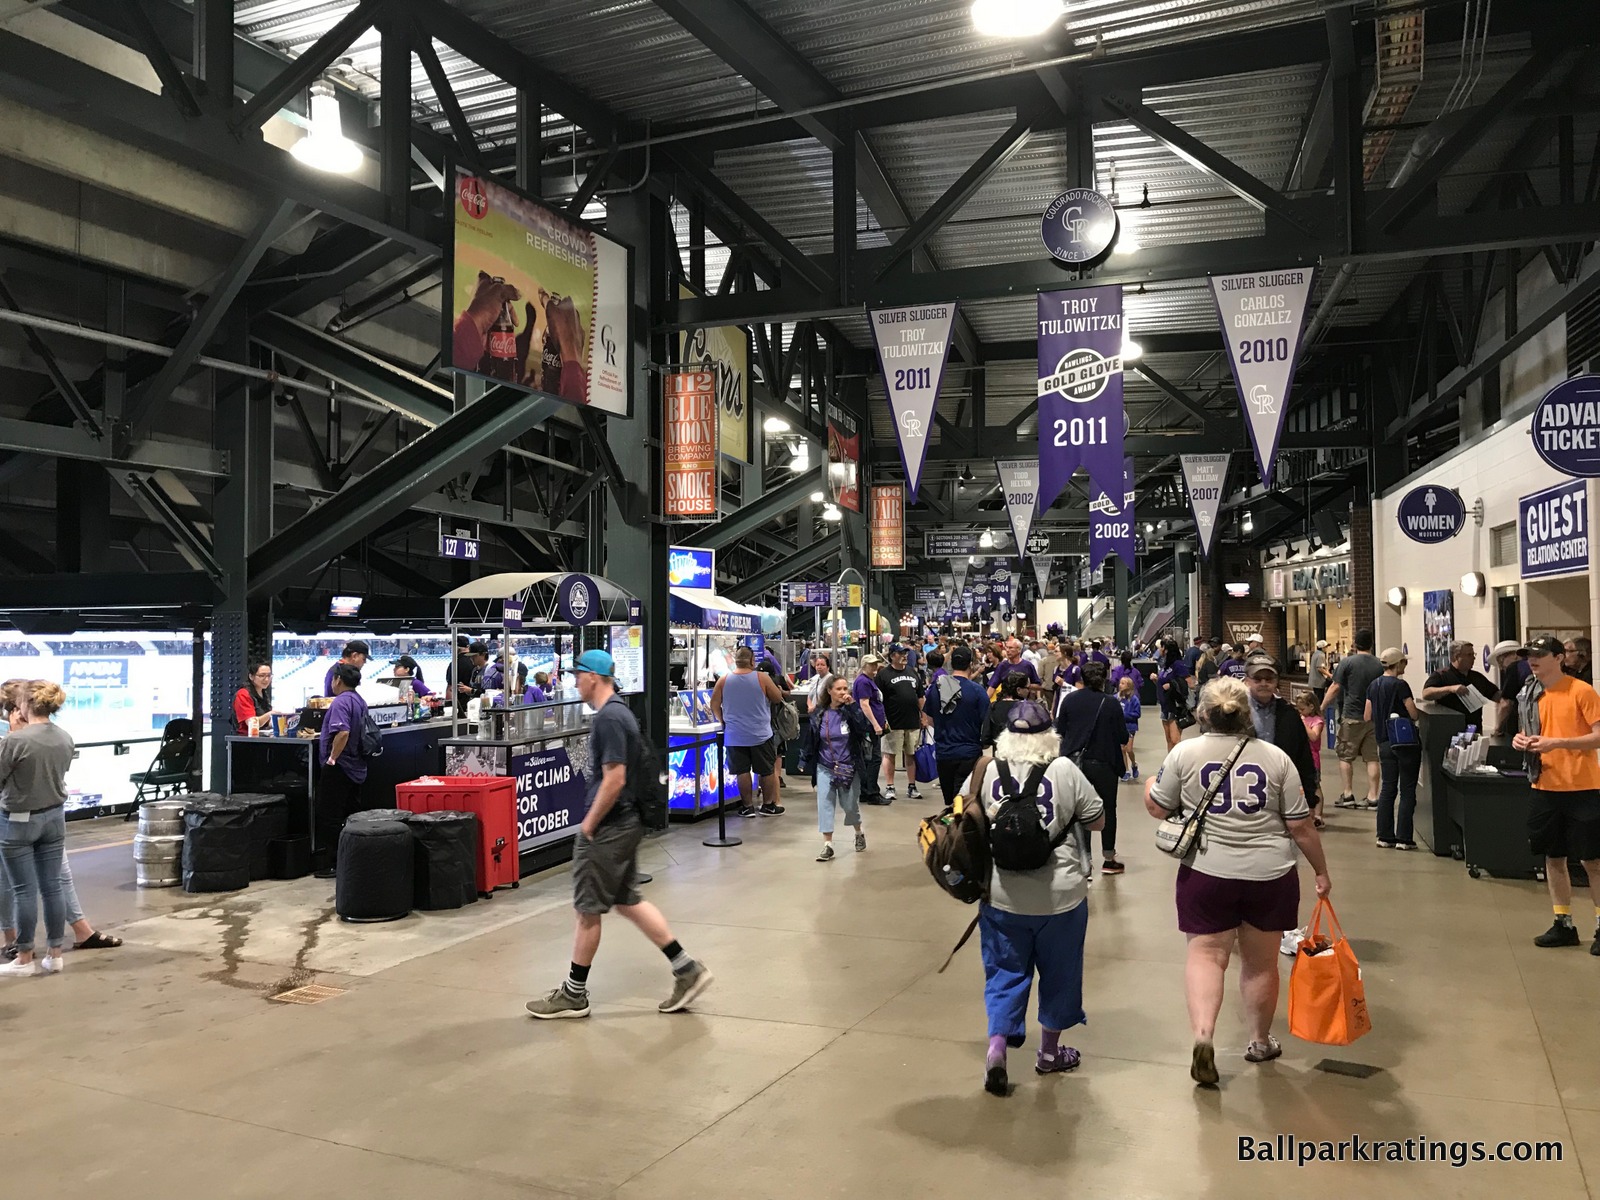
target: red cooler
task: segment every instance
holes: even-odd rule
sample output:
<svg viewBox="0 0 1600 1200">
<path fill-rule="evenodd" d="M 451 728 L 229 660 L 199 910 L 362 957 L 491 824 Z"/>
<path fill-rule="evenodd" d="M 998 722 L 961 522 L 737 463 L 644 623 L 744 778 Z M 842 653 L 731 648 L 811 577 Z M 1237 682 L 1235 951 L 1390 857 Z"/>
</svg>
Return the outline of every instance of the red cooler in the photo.
<svg viewBox="0 0 1600 1200">
<path fill-rule="evenodd" d="M 477 862 L 477 886 L 480 894 L 488 898 L 497 887 L 519 887 L 519 863 L 515 779 L 505 776 L 451 776 L 442 778 L 428 777 L 395 786 L 396 807 L 412 812 L 457 811 L 474 813 L 479 819 L 480 840 Z"/>
</svg>

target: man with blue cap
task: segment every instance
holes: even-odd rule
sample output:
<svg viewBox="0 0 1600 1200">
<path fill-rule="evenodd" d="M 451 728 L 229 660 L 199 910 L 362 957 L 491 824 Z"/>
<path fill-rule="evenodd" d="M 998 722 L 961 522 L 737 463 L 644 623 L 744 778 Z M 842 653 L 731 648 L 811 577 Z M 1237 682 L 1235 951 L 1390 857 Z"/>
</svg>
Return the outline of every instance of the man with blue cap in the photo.
<svg viewBox="0 0 1600 1200">
<path fill-rule="evenodd" d="M 591 725 L 586 814 L 574 843 L 572 871 L 576 928 L 569 978 L 547 995 L 527 1003 L 528 1015 L 542 1020 L 586 1017 L 591 1013 L 586 982 L 600 942 L 602 915 L 615 907 L 656 945 L 669 960 L 674 978 L 674 992 L 657 1007 L 663 1013 L 683 1011 L 712 983 L 712 973 L 683 950 L 658 908 L 641 897 L 637 887 L 637 852 L 645 830 L 627 784 L 628 766 L 641 736 L 635 716 L 616 692 L 613 655 L 600 649 L 582 652 L 572 669 L 579 696 L 595 713 Z"/>
</svg>

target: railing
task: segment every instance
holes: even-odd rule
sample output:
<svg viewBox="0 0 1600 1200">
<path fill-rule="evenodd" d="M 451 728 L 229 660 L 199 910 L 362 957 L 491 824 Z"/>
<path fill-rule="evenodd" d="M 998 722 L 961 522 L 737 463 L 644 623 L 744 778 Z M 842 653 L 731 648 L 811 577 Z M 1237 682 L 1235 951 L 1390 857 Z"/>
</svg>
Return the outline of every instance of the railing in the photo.
<svg viewBox="0 0 1600 1200">
<path fill-rule="evenodd" d="M 65 808 L 68 819 L 107 815 L 133 807 L 136 789 L 129 776 L 148 770 L 162 737 L 156 734 L 91 742 L 76 742 L 75 757 L 66 777 L 67 799 Z"/>
</svg>

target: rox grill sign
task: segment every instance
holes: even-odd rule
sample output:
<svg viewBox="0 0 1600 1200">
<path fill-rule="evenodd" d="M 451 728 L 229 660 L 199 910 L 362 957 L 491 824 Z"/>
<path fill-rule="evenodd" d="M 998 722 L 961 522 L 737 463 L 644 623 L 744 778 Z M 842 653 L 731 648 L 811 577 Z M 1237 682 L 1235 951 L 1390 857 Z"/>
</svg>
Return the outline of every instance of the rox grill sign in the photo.
<svg viewBox="0 0 1600 1200">
<path fill-rule="evenodd" d="M 1413 489 L 1402 498 L 1397 508 L 1397 520 L 1402 532 L 1414 541 L 1427 545 L 1440 544 L 1454 537 L 1464 528 L 1466 521 L 1466 509 L 1463 501 L 1454 490 L 1436 485 L 1424 485 Z"/>
</svg>

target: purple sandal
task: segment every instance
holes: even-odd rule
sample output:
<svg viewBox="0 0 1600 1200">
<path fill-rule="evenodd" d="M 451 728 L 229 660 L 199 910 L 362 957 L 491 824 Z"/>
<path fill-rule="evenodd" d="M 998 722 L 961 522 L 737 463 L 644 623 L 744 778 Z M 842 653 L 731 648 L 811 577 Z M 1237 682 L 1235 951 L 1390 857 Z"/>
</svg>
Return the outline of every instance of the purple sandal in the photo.
<svg viewBox="0 0 1600 1200">
<path fill-rule="evenodd" d="M 1053 1057 L 1040 1050 L 1036 1055 L 1036 1073 L 1040 1075 L 1067 1072 L 1075 1069 L 1081 1064 L 1081 1056 L 1075 1048 L 1061 1045 Z"/>
</svg>

